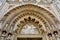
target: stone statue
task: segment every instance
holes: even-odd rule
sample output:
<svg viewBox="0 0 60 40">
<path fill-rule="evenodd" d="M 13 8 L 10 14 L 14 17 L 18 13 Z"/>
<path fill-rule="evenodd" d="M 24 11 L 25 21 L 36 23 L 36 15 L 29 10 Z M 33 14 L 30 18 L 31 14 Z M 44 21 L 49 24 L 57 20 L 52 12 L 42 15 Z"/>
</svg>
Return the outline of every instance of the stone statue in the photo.
<svg viewBox="0 0 60 40">
<path fill-rule="evenodd" d="M 60 35 L 56 34 L 55 37 L 56 35 L 56 40 L 60 40 Z"/>
<path fill-rule="evenodd" d="M 11 40 L 12 39 L 12 35 L 13 34 L 9 33 L 6 40 Z"/>
<path fill-rule="evenodd" d="M 8 32 L 4 31 L 3 31 L 1 36 L 1 40 L 6 40 L 6 33 Z"/>
</svg>

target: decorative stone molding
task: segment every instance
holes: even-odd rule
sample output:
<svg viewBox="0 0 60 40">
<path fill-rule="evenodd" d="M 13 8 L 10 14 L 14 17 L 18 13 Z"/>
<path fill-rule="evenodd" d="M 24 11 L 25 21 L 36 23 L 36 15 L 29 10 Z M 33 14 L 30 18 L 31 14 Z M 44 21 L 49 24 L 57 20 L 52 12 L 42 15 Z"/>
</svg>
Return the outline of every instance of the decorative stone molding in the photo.
<svg viewBox="0 0 60 40">
<path fill-rule="evenodd" d="M 10 4 L 9 1 L 6 1 L 7 2 L 8 7 L 7 10 L 10 10 L 3 15 L 3 17 L 0 19 L 1 22 L 0 23 L 1 23 L 1 25 L 4 25 L 2 26 L 1 33 L 3 32 L 3 29 L 8 33 L 6 33 L 5 37 L 8 37 L 6 38 L 7 40 L 12 39 L 11 37 L 15 36 L 18 37 L 18 35 L 17 34 L 19 34 L 19 32 L 21 32 L 23 26 L 27 24 L 29 24 L 29 23 L 35 25 L 39 32 L 40 33 L 45 37 L 48 35 L 49 38 L 48 39 L 50 38 L 51 40 L 54 40 L 54 39 L 52 39 L 53 38 L 56 37 L 57 40 L 58 40 L 55 34 L 56 32 L 59 33 L 59 31 L 58 31 L 59 29 L 58 29 L 58 25 L 57 25 L 58 23 L 57 22 L 60 22 L 58 21 L 57 16 L 53 15 L 53 13 L 51 13 L 51 12 L 39 6 L 40 4 L 42 2 L 43 5 L 50 5 L 50 4 L 53 4 L 51 1 L 55 2 L 53 0 L 48 1 L 48 0 L 47 1 L 45 0 L 43 1 L 43 0 L 37 1 L 37 0 L 19 0 L 17 1 L 17 0 L 13 1 L 14 3 L 12 3 L 12 5 L 16 5 L 17 7 L 14 8 L 14 6 L 11 7 L 11 10 L 9 9 Z M 18 3 L 18 5 L 21 4 L 20 6 L 18 6 L 15 4 L 17 2 Z M 40 35 L 35 37 L 40 37 Z M 15 37 L 13 39 L 15 39 L 16 40 Z M 33 4 L 35 3 L 36 5 Z M 55 27 L 57 27 L 56 29 Z M 51 37 L 51 35 L 53 36 Z M 59 34 L 56 34 L 59 35 Z M 32 2 L 30 3 L 30 2 Z M 51 29 L 53 29 L 51 30 Z M 55 30 L 57 30 L 55 31 Z M 49 33 L 49 32 L 51 32 Z M 1 34 L 1 35 L 3 35 Z M 59 38 L 59 36 L 58 37 Z M 6 5 L 5 5 L 6 6 Z M 53 28 L 54 28 L 54 29 Z M 58 29 L 58 30 L 57 29 Z M 21 35 L 21 34 L 20 34 Z M 1 36 L 2 37 L 2 36 Z M 21 37 L 21 36 L 20 36 Z M 4 38 L 4 37 L 3 37 Z M 3 39 L 2 40 L 3 40 Z"/>
</svg>

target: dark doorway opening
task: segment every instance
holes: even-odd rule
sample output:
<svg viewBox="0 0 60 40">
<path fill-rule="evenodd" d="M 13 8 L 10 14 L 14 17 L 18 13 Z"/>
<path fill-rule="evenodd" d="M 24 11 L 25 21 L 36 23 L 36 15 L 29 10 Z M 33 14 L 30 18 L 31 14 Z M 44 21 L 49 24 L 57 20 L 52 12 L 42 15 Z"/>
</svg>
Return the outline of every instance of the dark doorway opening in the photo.
<svg viewBox="0 0 60 40">
<path fill-rule="evenodd" d="M 42 38 L 17 38 L 17 40 L 42 40 Z"/>
</svg>

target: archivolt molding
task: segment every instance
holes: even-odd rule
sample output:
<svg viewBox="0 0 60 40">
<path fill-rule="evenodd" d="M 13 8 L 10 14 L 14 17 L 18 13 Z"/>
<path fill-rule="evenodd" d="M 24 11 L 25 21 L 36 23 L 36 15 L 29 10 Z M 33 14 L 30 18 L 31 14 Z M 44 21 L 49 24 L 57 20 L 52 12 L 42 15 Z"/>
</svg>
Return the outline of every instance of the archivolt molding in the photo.
<svg viewBox="0 0 60 40">
<path fill-rule="evenodd" d="M 5 15 L 5 16 L 8 16 L 9 14 L 14 13 L 14 12 L 16 13 L 17 9 L 20 9 L 21 8 L 21 6 L 20 7 L 17 7 L 10 11 L 10 12 L 8 12 L 8 14 Z M 52 16 L 52 14 L 49 12 L 49 15 L 51 15 Z M 4 20 L 7 19 L 5 18 Z M 15 12 L 14 10 L 16 10 Z M 31 5 L 34 6 L 34 5 Z M 22 8 L 23 8 L 23 7 Z M 41 8 L 42 9 L 42 8 Z M 22 10 L 23 10 L 23 9 Z M 47 12 L 47 11 L 46 12 Z M 54 16 L 53 16 L 54 17 Z"/>
<path fill-rule="evenodd" d="M 42 8 L 36 5 L 33 5 L 33 4 L 26 4 L 26 5 L 19 6 L 11 10 L 4 15 L 4 17 L 1 20 L 3 25 L 2 28 L 4 28 L 2 29 L 3 32 L 3 29 L 7 31 L 10 31 L 8 33 L 12 33 L 17 31 L 18 32 L 21 31 L 22 28 L 21 27 L 24 26 L 25 24 L 27 24 L 27 21 L 28 21 L 28 23 L 30 23 L 34 25 L 38 28 L 39 31 L 39 33 L 40 31 L 43 30 L 44 33 L 44 30 L 46 29 L 47 31 L 45 31 L 49 37 L 49 35 L 53 35 L 51 33 L 53 33 L 53 31 L 56 31 L 53 29 L 53 27 L 56 29 L 55 26 L 56 25 L 56 21 L 59 21 L 56 18 L 53 14 L 43 8 Z M 13 30 L 15 28 L 16 25 L 18 27 L 16 30 Z M 28 19 L 25 19 L 25 17 L 27 17 L 28 16 Z M 45 27 L 45 29 L 43 29 L 43 26 Z M 23 23 L 23 25 L 20 24 L 20 23 Z M 35 21 L 35 19 L 39 21 Z M 40 30 L 41 27 L 42 26 L 42 29 Z M 33 17 L 35 18 L 32 20 Z M 23 21 L 20 21 L 20 20 L 23 20 Z M 32 23 L 31 21 L 33 21 Z M 26 21 L 26 20 L 28 20 Z M 40 25 L 40 24 L 42 24 Z M 52 25 L 54 25 L 52 26 Z M 48 29 L 47 28 L 48 27 Z M 13 28 L 11 29 L 11 28 Z M 36 18 L 37 18 L 37 19 Z M 24 19 L 24 20 L 23 20 Z M 26 21 L 26 22 L 25 21 Z M 36 23 L 37 23 L 37 24 Z M 36 24 L 36 25 L 35 24 Z M 38 26 L 38 27 L 37 26 Z M 51 30 L 52 29 L 52 30 Z M 12 31 L 11 31 L 12 30 Z M 52 31 L 53 30 L 53 31 Z M 57 30 L 56 30 L 57 31 Z M 49 33 L 50 32 L 50 33 Z"/>
<path fill-rule="evenodd" d="M 17 23 L 17 26 L 19 30 L 20 33 L 24 25 L 29 24 L 31 24 L 35 26 L 39 31 L 39 33 L 42 26 L 42 23 L 38 21 L 34 18 L 28 17 L 29 18 L 24 18 L 24 20 L 20 21 L 18 25 Z M 16 31 L 18 31 L 17 29 Z"/>
<path fill-rule="evenodd" d="M 21 10 L 24 10 L 24 9 L 22 9 L 24 5 L 23 6 L 17 7 L 15 8 L 6 14 L 6 15 L 4 15 L 5 18 L 3 18 L 4 21 L 7 18 L 7 16 L 11 14 L 12 15 L 13 13 L 15 13 L 15 15 L 17 15 L 16 11 L 20 12 L 20 8 Z M 46 11 L 45 9 L 44 12 L 46 12 L 46 14 L 43 15 L 47 15 L 47 14 L 50 15 L 51 17 L 49 17 L 49 18 L 53 17 L 54 20 L 55 20 L 56 18 L 54 19 L 54 16 L 50 12 Z M 32 9 L 37 11 L 33 6 L 35 5 L 32 5 L 33 8 Z M 43 12 L 41 11 L 43 8 L 40 8 L 39 6 L 38 8 L 40 8 L 40 10 L 41 12 L 40 13 Z M 27 6 L 27 9 L 28 9 L 28 6 Z M 37 8 L 37 6 L 35 6 Z M 50 20 L 52 20 L 51 18 Z M 52 21 L 54 23 L 54 21 Z M 19 9 L 19 11 L 18 10 Z M 21 7 L 22 7 L 22 8 Z M 14 11 L 15 10 L 15 11 Z M 39 11 L 39 10 L 38 11 Z M 9 17 L 8 17 L 9 18 Z M 47 18 L 47 17 L 46 17 Z M 13 18 L 12 18 L 13 19 Z"/>
<path fill-rule="evenodd" d="M 47 18 L 46 19 L 49 23 L 49 20 L 52 24 L 56 24 L 55 23 L 54 17 L 55 18 L 50 12 L 45 10 L 45 9 L 35 6 L 37 5 L 26 4 L 28 5 L 23 5 L 15 8 L 6 14 L 5 14 L 3 19 L 1 19 L 5 22 L 3 22 L 4 24 L 4 25 L 11 22 L 13 20 L 11 19 L 15 19 L 13 18 L 17 16 L 15 15 L 21 14 L 18 12 L 25 10 L 23 11 L 28 10 L 31 10 L 34 11 L 32 10 L 37 11 L 39 12 L 44 15 L 41 15 Z M 16 19 L 15 20 L 15 21 L 19 19 L 18 18 Z M 25 7 L 26 7 L 26 8 L 25 9 Z M 34 7 L 35 7 L 35 8 L 34 9 Z M 29 9 L 29 8 L 30 8 L 31 9 Z M 42 13 L 42 12 L 43 12 L 44 13 Z M 49 16 L 48 17 L 48 15 L 49 15 Z M 9 17 L 10 17 L 10 18 L 9 19 Z M 4 20 L 5 20 L 6 21 L 4 21 Z M 9 20 L 9 21 L 8 22 L 8 20 Z M 43 19 L 43 21 L 44 21 L 44 20 Z"/>
</svg>

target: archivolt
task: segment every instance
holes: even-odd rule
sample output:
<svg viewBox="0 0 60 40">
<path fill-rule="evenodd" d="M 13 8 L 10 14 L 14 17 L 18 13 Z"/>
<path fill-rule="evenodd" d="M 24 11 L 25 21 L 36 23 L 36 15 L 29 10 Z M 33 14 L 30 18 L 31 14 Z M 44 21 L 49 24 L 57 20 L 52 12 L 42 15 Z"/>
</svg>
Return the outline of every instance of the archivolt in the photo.
<svg viewBox="0 0 60 40">
<path fill-rule="evenodd" d="M 19 21 L 22 17 L 27 16 L 28 13 L 28 16 L 31 16 L 31 15 L 34 16 L 34 15 L 36 16 L 39 17 L 39 22 L 41 20 L 41 22 L 45 25 L 46 28 L 46 25 L 48 25 L 50 27 L 50 25 L 54 25 L 55 26 L 56 25 L 56 20 L 55 20 L 56 19 L 54 15 L 52 15 L 53 14 L 48 11 L 47 10 L 36 5 L 33 5 L 33 4 L 26 4 L 26 5 L 21 5 L 21 6 L 19 6 L 11 10 L 4 15 L 4 17 L 2 18 L 2 21 L 3 21 L 3 28 L 5 28 L 5 27 L 8 28 L 8 27 L 11 27 L 12 24 L 14 26 L 17 23 L 17 21 Z M 7 25 L 8 27 L 6 27 L 6 24 L 9 24 Z M 30 14 L 32 14 L 30 15 Z M 38 16 L 37 15 L 38 15 Z M 36 18 L 36 17 L 35 18 Z M 46 23 L 47 23 L 47 24 Z M 49 25 L 48 24 L 49 24 Z"/>
</svg>

